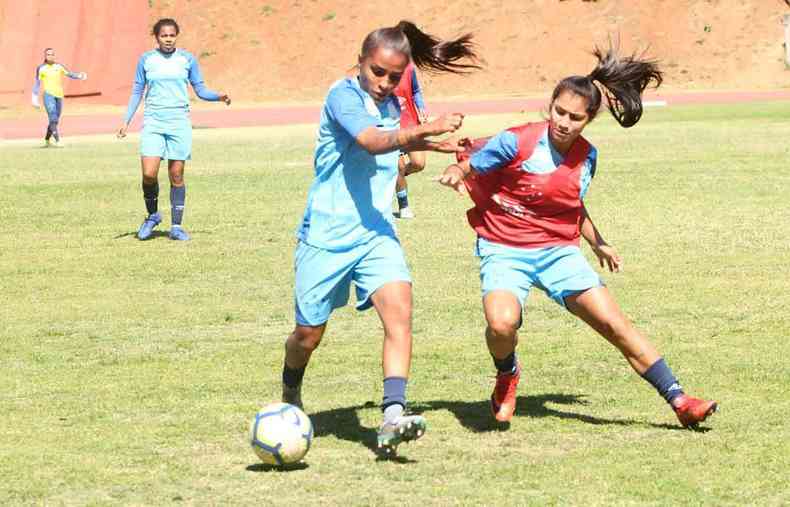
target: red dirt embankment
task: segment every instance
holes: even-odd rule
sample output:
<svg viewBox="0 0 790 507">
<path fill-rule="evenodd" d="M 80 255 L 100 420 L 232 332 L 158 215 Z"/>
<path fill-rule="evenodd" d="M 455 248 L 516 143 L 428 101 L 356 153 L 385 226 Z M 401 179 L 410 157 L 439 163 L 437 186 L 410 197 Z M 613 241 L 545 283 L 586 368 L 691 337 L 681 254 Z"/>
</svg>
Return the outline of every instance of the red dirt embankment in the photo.
<svg viewBox="0 0 790 507">
<path fill-rule="evenodd" d="M 665 88 L 680 90 L 787 88 L 790 76 L 784 64 L 782 15 L 790 12 L 783 0 L 520 0 L 506 3 L 501 0 L 455 0 L 451 2 L 428 0 L 372 1 L 344 0 L 326 1 L 306 0 L 152 0 L 151 21 L 163 16 L 175 17 L 183 27 L 179 45 L 199 56 L 208 86 L 230 91 L 235 99 L 272 102 L 321 100 L 328 86 L 355 63 L 361 41 L 370 30 L 408 18 L 427 31 L 445 38 L 474 31 L 486 69 L 469 76 L 422 76 L 428 98 L 460 96 L 506 96 L 544 93 L 561 77 L 589 72 L 595 62 L 589 53 L 595 44 L 606 46 L 609 36 L 619 37 L 624 51 L 648 49 L 650 55 L 661 60 L 666 74 Z"/>
</svg>

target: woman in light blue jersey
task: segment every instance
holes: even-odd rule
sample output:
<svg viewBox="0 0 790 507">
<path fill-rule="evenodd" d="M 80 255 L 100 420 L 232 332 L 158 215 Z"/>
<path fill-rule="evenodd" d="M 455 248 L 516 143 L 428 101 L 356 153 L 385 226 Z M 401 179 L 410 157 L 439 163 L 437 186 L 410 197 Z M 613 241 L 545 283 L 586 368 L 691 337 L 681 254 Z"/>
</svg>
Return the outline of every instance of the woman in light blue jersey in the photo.
<svg viewBox="0 0 790 507">
<path fill-rule="evenodd" d="M 191 84 L 197 96 L 206 101 L 221 101 L 230 106 L 231 100 L 227 93 L 212 91 L 205 86 L 198 62 L 189 52 L 176 48 L 176 41 L 180 31 L 175 19 L 163 18 L 155 24 L 152 31 L 159 47 L 143 54 L 138 63 L 132 91 L 123 125 L 116 134 L 120 138 L 125 137 L 127 129 L 145 93 L 144 120 L 141 141 L 142 191 L 148 215 L 138 230 L 137 236 L 141 241 L 150 238 L 154 228 L 162 221 L 158 209 L 158 173 L 161 160 L 167 158 L 170 183 L 171 216 L 172 226 L 169 235 L 172 240 L 189 240 L 189 235 L 181 226 L 184 211 L 185 189 L 183 178 L 185 161 L 191 159 L 192 139 L 192 128 L 189 113 L 189 98 L 187 84 Z"/>
<path fill-rule="evenodd" d="M 283 401 L 301 406 L 301 383 L 308 361 L 323 337 L 331 311 L 347 304 L 352 280 L 356 288 L 357 310 L 375 307 L 384 327 L 383 357 L 384 393 L 383 405 L 384 421 L 378 432 L 378 448 L 384 456 L 393 456 L 399 443 L 420 437 L 425 429 L 424 417 L 404 415 L 406 385 L 410 367 L 412 339 L 411 326 L 412 306 L 411 279 L 392 221 L 391 205 L 398 173 L 398 153 L 427 150 L 450 153 L 462 150 L 456 137 L 435 141 L 431 137 L 456 131 L 462 124 L 462 114 L 448 114 L 434 121 L 400 129 L 398 101 L 392 94 L 410 60 L 419 68 L 458 73 L 478 67 L 460 60 L 475 58 L 470 35 L 446 42 L 426 34 L 410 22 L 401 22 L 396 26 L 373 31 L 364 40 L 358 62 L 359 76 L 340 80 L 331 86 L 322 111 L 314 160 L 315 178 L 309 192 L 306 209 L 297 234 L 299 241 L 295 254 L 295 329 L 287 339 L 283 375 Z"/>
</svg>

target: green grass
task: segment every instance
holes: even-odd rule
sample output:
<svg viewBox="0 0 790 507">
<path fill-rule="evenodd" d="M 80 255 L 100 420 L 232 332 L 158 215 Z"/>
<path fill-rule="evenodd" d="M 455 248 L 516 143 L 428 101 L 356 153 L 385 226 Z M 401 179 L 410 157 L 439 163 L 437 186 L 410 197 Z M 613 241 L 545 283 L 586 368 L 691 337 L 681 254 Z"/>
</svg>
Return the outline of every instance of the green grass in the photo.
<svg viewBox="0 0 790 507">
<path fill-rule="evenodd" d="M 307 373 L 303 395 L 318 435 L 303 468 L 288 472 L 261 468 L 247 443 L 247 425 L 258 407 L 278 399 L 283 340 L 293 327 L 292 286 L 294 235 L 311 179 L 314 126 L 195 131 L 194 160 L 188 164 L 186 225 L 194 241 L 176 244 L 162 235 L 143 243 L 132 237 L 143 217 L 136 138 L 122 143 L 103 138 L 69 139 L 65 149 L 38 149 L 30 142 L 7 142 L 0 151 L 0 287 L 0 504 L 349 504 L 353 505 L 688 504 L 787 504 L 790 455 L 789 281 L 790 225 L 788 150 L 790 103 L 649 109 L 639 126 L 623 131 L 603 114 L 586 132 L 599 151 L 601 164 L 586 202 L 601 231 L 625 258 L 625 273 L 603 276 L 625 311 L 649 335 L 690 392 L 719 400 L 722 408 L 698 433 L 680 430 L 672 413 L 611 346 L 538 292 L 530 296 L 519 352 L 525 366 L 516 418 L 506 432 L 491 423 L 486 401 L 493 383 L 492 366 L 485 349 L 473 235 L 463 218 L 468 202 L 432 182 L 448 158 L 431 154 L 425 173 L 410 177 L 410 195 L 418 219 L 397 224 L 414 277 L 414 361 L 409 393 L 412 409 L 427 416 L 430 430 L 422 440 L 402 448 L 399 462 L 378 462 L 370 449 L 379 420 L 381 327 L 375 313 L 342 309 L 332 316 L 326 337 Z M 532 116 L 469 117 L 464 133 L 483 136 Z M 162 206 L 168 207 L 166 176 L 162 171 Z"/>
</svg>

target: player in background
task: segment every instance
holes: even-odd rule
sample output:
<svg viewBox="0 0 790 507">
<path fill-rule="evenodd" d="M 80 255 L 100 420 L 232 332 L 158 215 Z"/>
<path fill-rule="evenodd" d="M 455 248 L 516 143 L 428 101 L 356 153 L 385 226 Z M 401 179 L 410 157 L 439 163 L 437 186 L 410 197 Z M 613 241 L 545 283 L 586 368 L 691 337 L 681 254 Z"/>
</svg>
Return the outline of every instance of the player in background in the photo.
<svg viewBox="0 0 790 507">
<path fill-rule="evenodd" d="M 424 417 L 405 415 L 407 379 L 409 375 L 412 344 L 412 291 L 410 274 L 394 228 L 391 208 L 395 190 L 400 152 L 429 151 L 452 153 L 461 150 L 456 137 L 433 141 L 434 136 L 455 132 L 462 124 L 462 114 L 447 114 L 431 122 L 399 129 L 400 109 L 392 92 L 401 79 L 410 60 L 419 68 L 445 72 L 464 72 L 477 66 L 460 61 L 475 58 L 469 34 L 446 42 L 422 32 L 414 23 L 401 21 L 397 26 L 374 30 L 364 39 L 358 60 L 358 75 L 338 81 L 331 86 L 322 110 L 314 159 L 315 178 L 309 191 L 306 208 L 297 232 L 298 242 L 295 253 L 295 328 L 285 342 L 282 401 L 302 407 L 301 386 L 308 362 L 321 341 L 332 310 L 347 305 L 352 280 L 355 286 L 358 311 L 374 307 L 380 317 L 384 330 L 382 358 L 383 376 L 383 421 L 378 431 L 377 442 L 379 450 L 385 456 L 392 456 L 401 442 L 416 439 L 426 430 Z"/>
<path fill-rule="evenodd" d="M 416 67 L 410 61 L 398 85 L 393 92 L 398 100 L 401 110 L 400 128 L 406 128 L 423 123 L 427 121 L 427 115 L 422 91 L 417 78 Z M 396 197 L 399 209 L 397 216 L 402 219 L 414 218 L 413 212 L 409 206 L 408 195 L 408 187 L 406 176 L 421 171 L 425 168 L 426 160 L 426 152 L 401 152 L 398 163 L 399 173 L 396 184 Z"/>
<path fill-rule="evenodd" d="M 131 94 L 123 124 L 117 134 L 118 138 L 124 138 L 145 91 L 144 119 L 140 142 L 142 177 L 142 189 L 147 215 L 136 235 L 141 241 L 151 237 L 153 230 L 161 221 L 158 205 L 159 188 L 158 175 L 161 159 L 167 159 L 170 184 L 171 217 L 172 225 L 169 236 L 173 240 L 187 240 L 191 237 L 182 227 L 186 190 L 183 177 L 186 160 L 191 159 L 192 143 L 192 131 L 188 90 L 189 83 L 198 97 L 207 101 L 221 101 L 230 106 L 231 100 L 227 93 L 212 91 L 205 86 L 198 62 L 192 54 L 175 46 L 180 32 L 178 24 L 171 18 L 162 18 L 154 25 L 152 33 L 159 47 L 146 52 L 139 58 Z"/>
<path fill-rule="evenodd" d="M 36 68 L 31 100 L 34 107 L 40 108 L 39 95 L 42 88 L 44 106 L 48 116 L 48 125 L 44 140 L 44 146 L 61 147 L 58 126 L 62 112 L 64 95 L 63 84 L 63 75 L 72 79 L 87 80 L 87 74 L 83 72 L 71 72 L 62 64 L 55 62 L 55 52 L 53 48 L 46 48 L 44 54 L 44 62 Z M 54 138 L 54 142 L 50 139 Z"/>
<path fill-rule="evenodd" d="M 698 399 L 685 394 L 670 368 L 654 347 L 623 313 L 602 281 L 579 250 L 579 235 L 586 240 L 602 266 L 615 273 L 622 268 L 622 259 L 596 228 L 584 203 L 585 193 L 596 170 L 597 150 L 580 134 L 599 111 L 604 94 L 610 112 L 622 127 L 632 127 L 642 116 L 642 93 L 649 84 L 661 85 L 662 75 L 655 62 L 620 55 L 611 47 L 607 52 L 594 51 L 599 63 L 589 75 L 566 77 L 557 84 L 552 94 L 547 121 L 511 128 L 491 138 L 469 158 L 449 166 L 438 181 L 472 197 L 475 206 L 467 212 L 469 223 L 477 233 L 476 253 L 479 258 L 484 312 L 487 323 L 486 341 L 498 373 L 495 389 L 491 397 L 491 409 L 498 421 L 510 421 L 516 407 L 516 391 L 521 371 L 515 350 L 525 301 L 530 287 L 536 286 L 599 333 L 620 351 L 634 370 L 653 386 L 674 410 L 683 427 L 694 427 L 717 409 L 716 402 Z"/>
</svg>

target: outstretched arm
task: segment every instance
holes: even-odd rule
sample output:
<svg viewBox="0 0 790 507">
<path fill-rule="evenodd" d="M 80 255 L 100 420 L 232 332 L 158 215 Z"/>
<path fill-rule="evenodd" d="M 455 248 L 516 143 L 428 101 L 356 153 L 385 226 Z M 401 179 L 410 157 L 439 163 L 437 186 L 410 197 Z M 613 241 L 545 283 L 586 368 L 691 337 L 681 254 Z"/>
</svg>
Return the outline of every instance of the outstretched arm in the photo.
<svg viewBox="0 0 790 507">
<path fill-rule="evenodd" d="M 608 267 L 610 272 L 620 272 L 623 263 L 621 258 L 614 247 L 610 246 L 604 239 L 595 226 L 584 204 L 582 210 L 582 219 L 580 227 L 580 232 L 598 258 L 601 267 Z"/>
<path fill-rule="evenodd" d="M 380 154 L 394 151 L 399 149 L 403 151 L 436 151 L 450 153 L 464 150 L 459 146 L 457 137 L 434 141 L 427 138 L 458 130 L 463 122 L 463 115 L 456 113 L 443 116 L 435 121 L 404 129 L 383 130 L 378 127 L 381 120 L 368 111 L 359 93 L 350 88 L 339 87 L 333 89 L 327 98 L 325 114 L 347 132 L 360 146 L 371 154 Z"/>
<path fill-rule="evenodd" d="M 463 150 L 459 143 L 457 138 L 449 138 L 442 140 L 434 141 L 427 138 L 453 132 L 462 126 L 463 115 L 459 113 L 451 113 L 443 116 L 434 121 L 395 131 L 382 131 L 375 127 L 369 127 L 361 132 L 356 138 L 356 142 L 372 154 L 377 154 L 389 152 L 398 149 L 405 152 L 414 151 L 434 151 L 446 153 L 455 153 Z"/>
<path fill-rule="evenodd" d="M 483 147 L 473 153 L 468 159 L 448 166 L 444 172 L 437 180 L 442 185 L 452 188 L 461 194 L 467 194 L 467 189 L 464 181 L 472 172 L 485 173 L 498 170 L 510 163 L 518 155 L 518 139 L 516 135 L 506 130 L 492 137 L 486 141 Z M 467 139 L 463 143 L 465 147 L 472 148 L 473 142 Z"/>
<path fill-rule="evenodd" d="M 221 101 L 226 103 L 226 105 L 230 105 L 231 100 L 228 94 L 224 92 L 216 92 L 210 89 L 205 85 L 199 65 L 197 61 L 193 59 L 190 66 L 188 78 L 197 96 L 203 100 L 210 101 Z"/>
<path fill-rule="evenodd" d="M 67 68 L 64 65 L 60 64 L 63 68 L 64 74 L 68 77 L 72 79 L 79 80 L 86 80 L 87 78 L 87 73 L 83 72 L 72 72 Z"/>
</svg>

